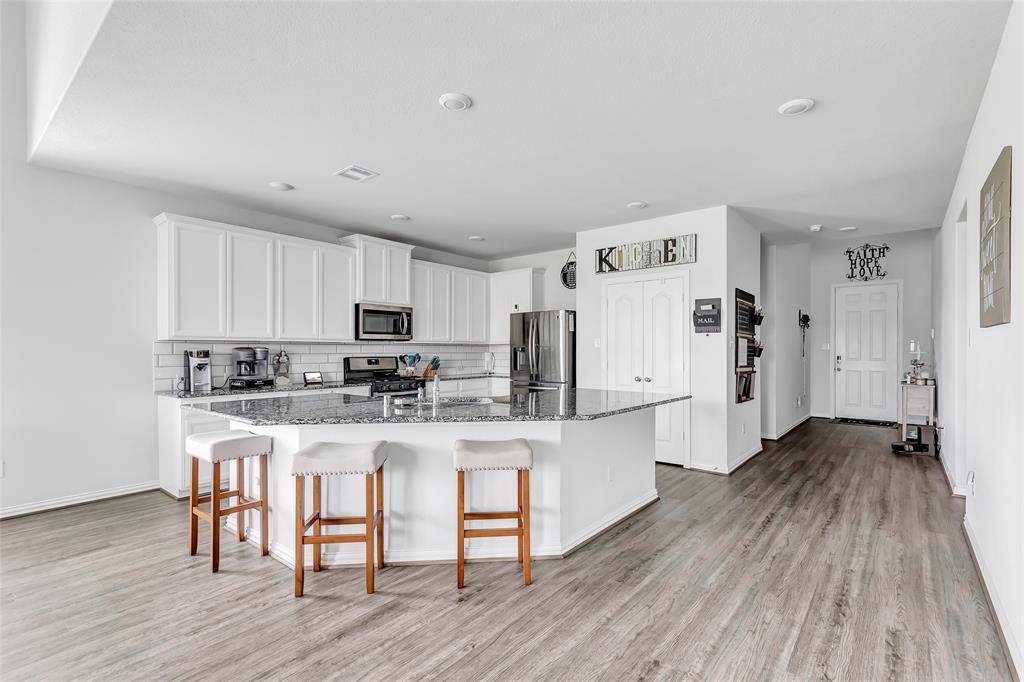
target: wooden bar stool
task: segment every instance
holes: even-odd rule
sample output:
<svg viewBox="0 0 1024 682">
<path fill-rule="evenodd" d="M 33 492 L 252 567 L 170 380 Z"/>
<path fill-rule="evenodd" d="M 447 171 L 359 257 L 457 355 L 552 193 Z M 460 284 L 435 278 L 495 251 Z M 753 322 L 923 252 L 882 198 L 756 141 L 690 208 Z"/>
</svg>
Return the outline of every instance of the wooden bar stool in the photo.
<svg viewBox="0 0 1024 682">
<path fill-rule="evenodd" d="M 387 459 L 387 441 L 374 441 L 365 443 L 338 443 L 316 442 L 293 455 L 292 474 L 295 478 L 295 597 L 303 596 L 304 562 L 304 545 L 313 545 L 313 571 L 321 571 L 321 546 L 325 544 L 356 542 L 366 542 L 366 593 L 374 593 L 374 531 L 376 531 L 376 559 L 378 568 L 384 567 L 383 527 L 383 489 L 384 477 L 383 466 Z M 349 517 L 326 517 L 322 515 L 322 497 L 321 478 L 325 475 L 365 475 L 365 516 Z M 361 524 L 365 525 L 365 533 L 349 534 L 321 535 L 323 526 Z M 304 514 L 304 476 L 313 476 L 313 510 L 308 520 Z M 374 474 L 376 474 L 376 507 L 374 503 Z M 305 536 L 305 530 L 313 528 L 312 536 Z"/>
<path fill-rule="evenodd" d="M 457 475 L 458 550 L 457 555 L 457 588 L 464 588 L 465 538 L 513 536 L 518 538 L 518 561 L 523 564 L 524 584 L 531 585 L 529 474 L 533 464 L 533 452 L 526 438 L 498 441 L 483 441 L 459 440 L 455 442 L 453 460 Z M 487 512 L 467 513 L 465 509 L 465 472 L 482 470 L 517 470 L 517 510 L 506 512 Z M 466 521 L 514 518 L 517 522 L 517 528 L 488 528 L 466 529 Z"/>
<path fill-rule="evenodd" d="M 186 440 L 186 452 L 191 458 L 190 507 L 190 555 L 196 555 L 198 543 L 198 520 L 202 518 L 211 524 L 212 545 L 211 558 L 213 572 L 219 571 L 220 527 L 221 519 L 233 513 L 237 513 L 237 534 L 239 541 L 245 541 L 245 510 L 259 509 L 261 526 L 261 549 L 263 557 L 268 555 L 268 456 L 272 447 L 272 439 L 268 436 L 258 435 L 242 430 L 227 430 L 190 435 Z M 260 498 L 256 500 L 245 497 L 244 459 L 260 456 Z M 221 491 L 221 462 L 237 460 L 237 489 L 225 492 Z M 210 495 L 199 496 L 199 459 L 212 464 L 212 486 Z M 221 500 L 237 498 L 237 504 L 221 509 Z M 199 506 L 208 502 L 212 503 L 208 512 Z"/>
</svg>

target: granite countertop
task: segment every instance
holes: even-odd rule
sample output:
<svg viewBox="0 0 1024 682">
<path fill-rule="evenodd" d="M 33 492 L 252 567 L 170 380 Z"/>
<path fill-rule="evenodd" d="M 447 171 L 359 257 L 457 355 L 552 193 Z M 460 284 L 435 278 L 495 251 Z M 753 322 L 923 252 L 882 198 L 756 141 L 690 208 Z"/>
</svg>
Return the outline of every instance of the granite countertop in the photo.
<svg viewBox="0 0 1024 682">
<path fill-rule="evenodd" d="M 156 391 L 155 396 L 183 399 L 199 399 L 212 397 L 239 396 L 284 392 L 307 391 L 317 391 L 364 386 L 370 385 L 371 381 L 347 383 L 336 381 L 314 386 L 305 386 L 301 384 L 291 384 L 283 386 L 271 386 L 252 389 L 233 389 L 227 388 L 219 389 L 206 393 L 194 393 L 175 390 L 169 391 Z M 511 377 L 507 374 L 470 373 L 466 374 L 449 375 L 441 374 L 441 381 L 479 379 L 500 379 L 507 380 Z"/>
<path fill-rule="evenodd" d="M 556 421 L 591 420 L 689 399 L 685 395 L 653 394 L 591 389 L 569 389 L 564 391 L 539 391 L 526 394 L 488 398 L 441 398 L 436 407 L 431 402 L 403 408 L 393 405 L 386 409 L 382 398 L 372 398 L 340 394 L 316 394 L 254 400 L 227 401 L 216 403 L 196 403 L 190 407 L 196 411 L 256 426 L 291 425 L 454 422 Z"/>
</svg>

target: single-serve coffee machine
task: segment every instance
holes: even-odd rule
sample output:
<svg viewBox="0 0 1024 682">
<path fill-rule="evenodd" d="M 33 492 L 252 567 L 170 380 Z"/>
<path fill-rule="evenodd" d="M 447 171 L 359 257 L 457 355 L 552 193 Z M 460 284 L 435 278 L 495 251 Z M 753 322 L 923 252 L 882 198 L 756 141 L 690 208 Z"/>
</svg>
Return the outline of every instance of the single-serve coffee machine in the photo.
<svg viewBox="0 0 1024 682">
<path fill-rule="evenodd" d="M 184 351 L 184 390 L 188 393 L 206 393 L 212 391 L 212 364 L 209 350 L 196 350 L 192 351 Z"/>
<path fill-rule="evenodd" d="M 265 347 L 237 347 L 232 350 L 232 366 L 233 374 L 229 384 L 232 389 L 250 389 L 273 385 L 274 381 L 270 374 L 269 363 L 269 349 Z"/>
</svg>

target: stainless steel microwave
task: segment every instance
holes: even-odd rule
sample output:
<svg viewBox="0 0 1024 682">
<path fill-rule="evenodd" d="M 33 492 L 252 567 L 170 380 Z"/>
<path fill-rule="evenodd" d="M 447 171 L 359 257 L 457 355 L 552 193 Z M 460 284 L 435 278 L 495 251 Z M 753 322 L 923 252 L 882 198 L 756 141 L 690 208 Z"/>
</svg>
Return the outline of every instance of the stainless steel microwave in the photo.
<svg viewBox="0 0 1024 682">
<path fill-rule="evenodd" d="M 396 306 L 380 304 L 362 303 L 356 305 L 356 340 L 411 340 L 413 333 L 413 308 L 406 306 Z"/>
</svg>

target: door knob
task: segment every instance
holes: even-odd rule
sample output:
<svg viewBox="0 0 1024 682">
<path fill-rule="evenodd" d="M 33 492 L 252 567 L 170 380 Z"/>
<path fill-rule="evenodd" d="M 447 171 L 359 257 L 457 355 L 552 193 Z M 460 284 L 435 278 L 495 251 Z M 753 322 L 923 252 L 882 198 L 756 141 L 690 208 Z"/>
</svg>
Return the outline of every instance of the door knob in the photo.
<svg viewBox="0 0 1024 682">
<path fill-rule="evenodd" d="M 641 377 L 640 376 L 637 376 L 633 379 L 637 382 L 639 382 L 641 381 Z"/>
<path fill-rule="evenodd" d="M 650 382 L 653 380 L 649 377 L 645 377 L 644 380 L 646 382 Z"/>
</svg>

